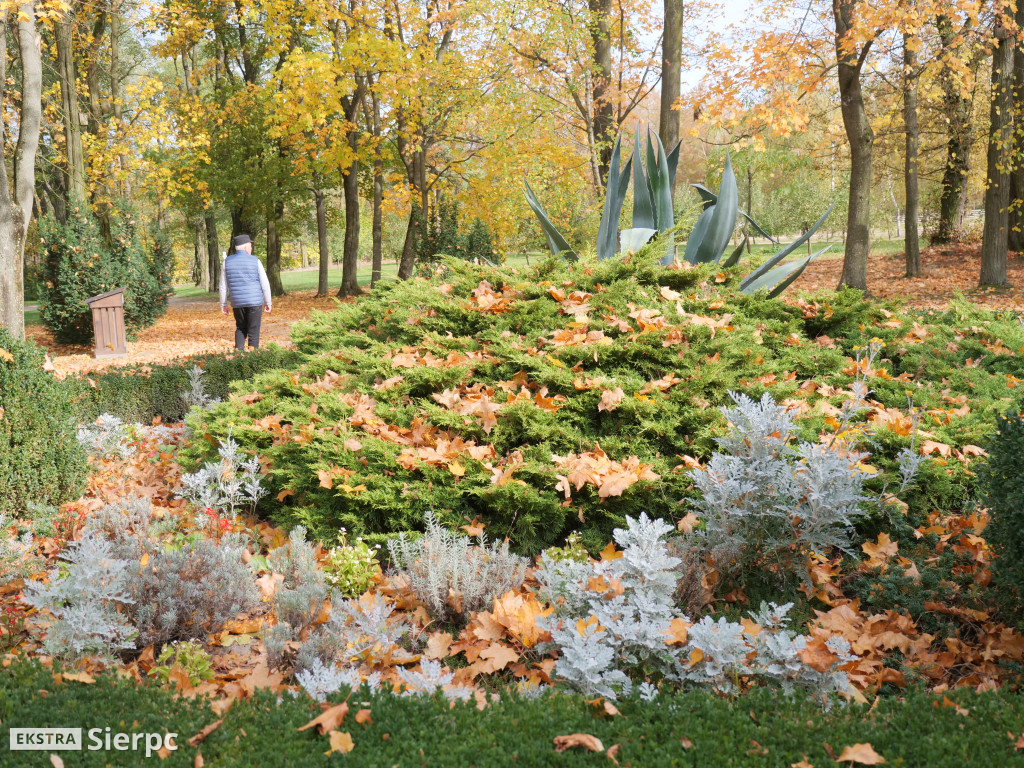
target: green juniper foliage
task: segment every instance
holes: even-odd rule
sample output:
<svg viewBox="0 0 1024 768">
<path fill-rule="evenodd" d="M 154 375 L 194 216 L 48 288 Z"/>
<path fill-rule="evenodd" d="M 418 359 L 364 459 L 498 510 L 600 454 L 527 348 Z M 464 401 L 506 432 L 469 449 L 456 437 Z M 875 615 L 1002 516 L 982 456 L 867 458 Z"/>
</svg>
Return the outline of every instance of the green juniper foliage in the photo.
<svg viewBox="0 0 1024 768">
<path fill-rule="evenodd" d="M 235 395 L 187 420 L 196 440 L 182 455 L 191 467 L 209 458 L 230 427 L 241 447 L 271 460 L 263 511 L 284 525 L 302 524 L 319 540 L 332 542 L 339 527 L 365 537 L 422 529 L 424 512 L 434 510 L 443 523 L 460 525 L 478 515 L 493 538 L 508 538 L 517 552 L 535 554 L 579 529 L 585 548 L 599 551 L 628 516 L 682 517 L 695 491 L 681 456 L 709 458 L 725 425 L 718 407 L 731 404 L 730 390 L 758 400 L 767 391 L 780 403 L 801 394 L 812 409 L 795 423 L 794 438 L 814 443 L 826 426 L 826 406 L 840 407 L 855 376 L 851 359 L 875 337 L 883 346 L 873 365 L 887 375 L 869 377 L 870 399 L 906 411 L 908 389 L 925 416 L 920 426 L 935 440 L 957 447 L 982 443 L 1012 386 L 1016 360 L 1005 352 L 1024 344 L 1018 324 L 957 302 L 945 313 L 907 313 L 848 289 L 818 301 L 787 302 L 738 293 L 738 274 L 714 265 L 673 271 L 659 266 L 657 248 L 649 247 L 627 259 L 569 263 L 550 259 L 526 268 L 496 269 L 447 258 L 438 277 L 378 286 L 371 295 L 294 327 L 293 339 L 306 360 L 286 371 L 270 372 L 234 386 Z M 635 457 L 658 475 L 603 498 L 594 483 L 572 484 L 570 498 L 558 487 L 563 470 L 553 458 L 591 452 L 598 446 L 617 463 Z M 959 461 L 938 469 L 923 469 L 920 481 L 901 496 L 913 510 L 960 509 L 974 503 L 974 478 Z M 432 439 L 493 447 L 494 457 L 458 454 L 459 475 L 448 462 L 425 460 L 407 445 L 381 434 L 382 424 L 399 431 L 437 428 Z M 869 449 L 879 473 L 864 484 L 869 496 L 900 480 L 898 458 L 912 437 L 879 428 Z M 445 404 L 472 385 L 498 407 L 492 424 Z M 623 396 L 614 409 L 600 408 L 603 392 L 621 388 Z M 862 533 L 886 524 L 877 511 L 856 523 Z M 823 396 L 797 388 L 809 380 L 832 388 Z M 976 394 L 965 413 L 956 393 Z M 538 398 L 554 398 L 546 409 Z"/>
</svg>

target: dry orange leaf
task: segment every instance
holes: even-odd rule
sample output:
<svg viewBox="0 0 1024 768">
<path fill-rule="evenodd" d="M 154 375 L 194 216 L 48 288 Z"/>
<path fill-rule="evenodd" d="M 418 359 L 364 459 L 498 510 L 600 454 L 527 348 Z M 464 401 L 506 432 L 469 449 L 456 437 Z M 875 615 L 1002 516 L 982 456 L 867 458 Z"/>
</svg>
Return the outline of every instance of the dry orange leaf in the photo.
<svg viewBox="0 0 1024 768">
<path fill-rule="evenodd" d="M 365 708 L 358 711 L 355 716 L 355 721 L 359 724 L 363 724 L 372 723 L 372 713 L 370 709 Z"/>
<path fill-rule="evenodd" d="M 305 725 L 299 728 L 298 731 L 303 731 L 312 727 L 316 727 L 320 734 L 324 735 L 342 725 L 345 718 L 349 710 L 349 706 L 347 701 L 329 708 Z"/>
<path fill-rule="evenodd" d="M 328 732 L 330 743 L 330 749 L 324 753 L 328 755 L 332 753 L 337 752 L 344 754 L 351 752 L 354 747 L 354 742 L 348 732 L 340 732 L 336 730 L 332 730 Z"/>
<path fill-rule="evenodd" d="M 877 765 L 886 763 L 885 759 L 874 750 L 870 743 L 858 743 L 844 748 L 837 759 L 838 762 L 847 762 L 866 765 Z"/>
<path fill-rule="evenodd" d="M 592 735 L 580 733 L 576 733 L 567 735 L 554 737 L 554 741 L 555 751 L 560 753 L 575 747 L 580 747 L 593 752 L 603 752 L 604 748 L 602 742 L 596 737 Z"/>
<path fill-rule="evenodd" d="M 94 677 L 93 677 L 87 672 L 67 672 L 63 673 L 63 679 L 67 681 L 73 681 L 88 684 L 92 684 L 96 682 Z"/>
<path fill-rule="evenodd" d="M 200 731 L 189 739 L 188 744 L 192 747 L 196 747 L 218 728 L 222 725 L 224 719 L 219 719 L 201 729 Z"/>
<path fill-rule="evenodd" d="M 448 632 L 434 632 L 429 636 L 424 656 L 429 659 L 439 660 L 447 657 L 453 638 L 452 634 Z"/>
</svg>

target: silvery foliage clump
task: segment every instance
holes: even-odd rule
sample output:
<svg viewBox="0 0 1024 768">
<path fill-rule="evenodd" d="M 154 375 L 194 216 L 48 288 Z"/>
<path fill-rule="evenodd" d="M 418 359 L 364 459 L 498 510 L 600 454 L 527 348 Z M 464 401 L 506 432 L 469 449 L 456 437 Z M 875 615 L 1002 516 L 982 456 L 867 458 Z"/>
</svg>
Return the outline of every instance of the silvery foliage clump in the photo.
<svg viewBox="0 0 1024 768">
<path fill-rule="evenodd" d="M 206 370 L 195 364 L 188 372 L 189 385 L 187 389 L 180 394 L 183 402 L 188 410 L 194 407 L 203 408 L 207 408 L 216 403 L 220 402 L 220 398 L 213 398 L 208 395 L 205 389 L 205 385 L 203 378 Z"/>
<path fill-rule="evenodd" d="M 72 543 L 60 557 L 67 563 L 63 576 L 55 568 L 46 584 L 34 580 L 26 583 L 23 601 L 47 617 L 42 622 L 46 630 L 43 648 L 47 654 L 69 660 L 91 657 L 108 660 L 118 650 L 135 648 L 136 631 L 118 609 L 131 604 L 130 575 L 131 562 L 116 557 L 112 542 L 99 535 L 87 534 L 79 541 Z"/>
<path fill-rule="evenodd" d="M 371 672 L 364 680 L 361 674 L 355 668 L 333 665 L 326 665 L 317 658 L 309 669 L 304 669 L 296 673 L 295 680 L 311 698 L 318 702 L 323 703 L 329 696 L 344 687 L 350 690 L 357 690 L 365 683 L 370 693 L 380 692 L 381 678 L 380 672 Z"/>
<path fill-rule="evenodd" d="M 711 686 L 724 693 L 737 693 L 736 681 L 743 676 L 751 676 L 778 686 L 787 694 L 798 688 L 807 689 L 813 696 L 829 703 L 829 694 L 838 693 L 848 694 L 853 691 L 847 675 L 837 667 L 855 659 L 845 638 L 834 636 L 826 641 L 826 646 L 838 657 L 831 668 L 823 673 L 803 663 L 799 654 L 807 645 L 808 637 L 788 631 L 788 613 L 793 603 L 782 605 L 762 602 L 759 610 L 747 614 L 762 630 L 758 632 L 737 623 L 706 616 L 689 628 L 687 651 L 701 650 L 701 660 L 692 665 L 685 657 L 677 662 L 676 676 L 685 680 Z"/>
<path fill-rule="evenodd" d="M 693 534 L 695 544 L 709 556 L 720 571 L 733 573 L 772 560 L 783 562 L 795 543 L 801 552 L 823 552 L 832 547 L 851 551 L 854 520 L 863 514 L 865 473 L 855 466 L 868 454 L 836 450 L 829 446 L 809 443 L 791 444 L 793 420 L 766 392 L 759 403 L 742 394 L 730 393 L 737 406 L 721 409 L 731 426 L 728 434 L 717 439 L 721 452 L 714 452 L 706 471 L 693 474 L 700 497 L 692 505 L 707 527 Z M 798 560 L 789 563 L 794 568 L 802 563 Z"/>
<path fill-rule="evenodd" d="M 182 490 L 178 495 L 200 509 L 210 509 L 224 511 L 234 523 L 240 508 L 254 509 L 258 501 L 269 492 L 262 485 L 259 457 L 255 456 L 245 458 L 228 430 L 229 434 L 218 451 L 219 459 L 215 462 L 207 462 L 198 472 L 181 475 Z"/>
<path fill-rule="evenodd" d="M 20 536 L 10 535 L 7 530 L 8 524 L 6 514 L 0 512 L 0 585 L 4 585 L 15 579 L 31 575 L 39 570 L 43 560 L 36 555 L 36 544 L 32 533 L 27 531 Z"/>
<path fill-rule="evenodd" d="M 266 630 L 264 640 L 270 665 L 276 667 L 284 665 L 287 643 L 298 639 L 300 635 L 313 626 L 329 593 L 324 574 L 318 566 L 315 549 L 305 538 L 306 528 L 297 525 L 290 533 L 288 544 L 274 549 L 267 557 L 270 572 L 280 574 L 285 578 L 272 596 L 272 604 L 278 622 Z"/>
<path fill-rule="evenodd" d="M 494 598 L 520 586 L 524 581 L 529 560 L 509 553 L 507 541 L 500 546 L 489 545 L 485 534 L 478 537 L 478 543 L 473 545 L 469 537 L 459 534 L 440 525 L 431 510 L 425 514 L 426 530 L 423 537 L 410 542 L 404 534 L 388 541 L 389 552 L 396 568 L 407 577 L 418 599 L 425 604 L 435 618 L 444 621 L 467 617 L 473 612 L 488 608 Z M 449 602 L 449 595 L 455 595 L 455 606 Z"/>
<path fill-rule="evenodd" d="M 671 620 L 679 615 L 672 598 L 677 581 L 673 569 L 681 561 L 670 556 L 664 538 L 673 528 L 661 519 L 652 520 L 643 512 L 638 520 L 627 516 L 627 529 L 615 529 L 613 537 L 623 550 L 621 558 L 598 562 L 550 561 L 544 558 L 536 574 L 541 600 L 556 607 L 550 616 L 538 620 L 538 626 L 549 631 L 560 655 L 555 669 L 557 674 L 586 695 L 617 698 L 620 693 L 627 696 L 633 685 L 628 673 L 644 668 L 665 671 L 673 669 L 674 653 L 665 642 L 665 632 Z M 622 592 L 611 596 L 587 589 L 592 579 L 602 580 L 611 589 L 617 582 Z"/>
<path fill-rule="evenodd" d="M 849 659 L 849 646 L 842 640 L 827 641 L 839 660 L 824 674 L 802 664 L 798 655 L 809 639 L 786 631 L 785 615 L 790 606 L 764 606 L 750 616 L 762 626 L 762 633 L 747 635 L 743 624 L 707 617 L 690 627 L 685 646 L 667 646 L 671 621 L 682 616 L 672 601 L 678 559 L 670 556 L 665 537 L 673 528 L 662 520 L 651 520 L 643 513 L 638 520 L 627 516 L 627 528 L 614 531 L 614 539 L 623 549 L 621 558 L 597 562 L 543 561 L 537 571 L 540 599 L 553 605 L 554 612 L 538 620 L 538 626 L 551 632 L 551 645 L 560 653 L 555 669 L 557 676 L 585 695 L 616 699 L 630 694 L 636 681 L 638 694 L 648 699 L 656 695 L 653 679 L 673 685 L 702 684 L 724 691 L 732 691 L 740 674 L 789 690 L 800 687 L 817 694 L 849 690 L 848 678 L 836 668 Z M 691 663 L 691 652 L 699 649 L 703 655 L 697 663 Z M 593 589 L 595 584 L 608 587 L 607 592 Z"/>
<path fill-rule="evenodd" d="M 138 629 L 140 642 L 144 645 L 160 646 L 169 642 L 202 639 L 219 630 L 239 613 L 253 611 L 259 604 L 259 595 L 250 570 L 242 559 L 244 542 L 238 534 L 230 534 L 217 541 L 203 538 L 189 542 L 177 549 L 166 548 L 158 539 L 157 526 L 151 522 L 152 508 L 149 499 L 133 499 L 126 502 L 105 505 L 87 524 L 85 533 L 104 537 L 110 542 L 114 556 L 137 565 L 127 575 L 126 588 L 132 600 L 123 610 Z M 141 565 L 144 556 L 147 564 Z"/>
<path fill-rule="evenodd" d="M 365 595 L 358 599 L 342 599 L 335 593 L 328 621 L 311 633 L 298 650 L 294 669 L 312 669 L 316 663 L 329 664 L 337 662 L 347 665 L 355 663 L 371 664 L 382 659 L 398 660 L 409 655 L 401 644 L 411 633 L 406 613 L 395 614 L 394 605 L 379 595 Z"/>
<path fill-rule="evenodd" d="M 134 455 L 136 449 L 131 440 L 131 426 L 123 423 L 118 417 L 106 413 L 99 416 L 95 423 L 80 427 L 76 434 L 78 442 L 92 455 L 102 459 L 111 458 L 118 458 L 125 460 Z"/>
<path fill-rule="evenodd" d="M 407 688 L 402 695 L 431 695 L 440 690 L 449 701 L 465 701 L 472 697 L 473 693 L 469 687 L 452 685 L 454 674 L 441 665 L 438 661 L 424 659 L 421 663 L 418 671 L 400 667 L 396 669 L 398 675 Z"/>
</svg>

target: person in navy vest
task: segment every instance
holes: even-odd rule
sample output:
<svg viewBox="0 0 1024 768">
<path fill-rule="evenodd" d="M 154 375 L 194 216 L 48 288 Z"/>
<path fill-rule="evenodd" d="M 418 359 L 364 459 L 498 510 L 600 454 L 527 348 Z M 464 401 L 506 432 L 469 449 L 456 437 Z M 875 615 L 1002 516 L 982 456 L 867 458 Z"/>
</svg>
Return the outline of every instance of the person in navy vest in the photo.
<svg viewBox="0 0 1024 768">
<path fill-rule="evenodd" d="M 225 258 L 220 277 L 220 301 L 222 312 L 227 315 L 229 297 L 236 324 L 235 345 L 236 350 L 244 350 L 247 338 L 251 349 L 258 349 L 262 312 L 270 313 L 273 309 L 269 281 L 261 261 L 252 254 L 252 241 L 248 235 L 242 233 L 233 239 L 234 251 Z"/>
</svg>

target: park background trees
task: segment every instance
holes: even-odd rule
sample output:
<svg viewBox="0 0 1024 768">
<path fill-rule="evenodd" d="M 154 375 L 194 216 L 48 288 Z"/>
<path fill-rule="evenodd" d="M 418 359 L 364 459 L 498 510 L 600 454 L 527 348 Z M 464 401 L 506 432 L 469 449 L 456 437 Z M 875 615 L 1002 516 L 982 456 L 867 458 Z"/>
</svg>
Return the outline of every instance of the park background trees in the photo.
<svg viewBox="0 0 1024 768">
<path fill-rule="evenodd" d="M 143 249 L 154 248 L 158 233 L 172 244 L 176 277 L 216 291 L 220 260 L 234 234 L 253 235 L 277 296 L 284 292 L 281 269 L 318 262 L 320 294 L 357 295 L 359 263 L 369 261 L 375 283 L 389 262 L 400 279 L 411 277 L 446 214 L 460 237 L 489 232 L 493 254 L 541 249 L 543 241 L 520 190 L 526 176 L 556 223 L 576 242 L 593 241 L 613 142 L 623 132 L 627 151 L 638 122 L 654 126 L 667 147 L 682 140 L 675 206 L 682 211 L 698 202 L 686 183 L 717 178 L 728 149 L 737 168 L 741 199 L 775 236 L 803 232 L 830 200 L 837 205 L 824 231 L 844 244 L 842 283 L 866 289 L 871 240 L 891 229 L 906 240 L 907 275 L 921 274 L 921 237 L 941 244 L 983 238 L 980 283 L 1005 284 L 1007 251 L 1024 245 L 1024 133 L 1021 116 L 1024 50 L 1019 42 L 1023 11 L 1005 0 L 900 0 L 886 5 L 859 0 L 813 0 L 797 5 L 761 0 L 731 27 L 711 0 L 569 0 L 563 3 L 497 3 L 480 0 L 241 0 L 213 5 L 192 0 L 51 0 L 30 7 L 7 3 L 3 64 L 13 85 L 4 90 L 5 168 L 12 203 L 1 218 L 22 234 L 0 265 L 1 322 L 17 332 L 25 279 L 33 299 L 44 276 L 43 251 L 26 227 L 32 217 L 65 223 L 77 207 L 93 218 L 109 251 L 117 221 L 126 211 L 138 218 Z M 38 110 L 33 59 L 21 50 L 26 9 L 33 11 L 39 55 Z M 39 152 L 31 141 L 38 113 Z"/>
</svg>

